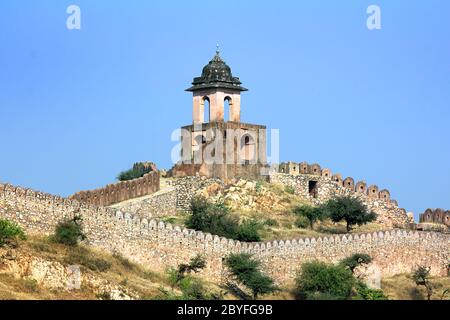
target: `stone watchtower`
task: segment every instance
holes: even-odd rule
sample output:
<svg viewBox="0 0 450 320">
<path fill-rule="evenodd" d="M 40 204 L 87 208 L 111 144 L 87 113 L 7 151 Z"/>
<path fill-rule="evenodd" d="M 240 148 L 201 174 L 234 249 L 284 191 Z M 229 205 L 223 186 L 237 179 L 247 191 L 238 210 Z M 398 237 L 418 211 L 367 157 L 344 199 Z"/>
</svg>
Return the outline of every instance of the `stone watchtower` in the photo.
<svg viewBox="0 0 450 320">
<path fill-rule="evenodd" d="M 200 175 L 211 178 L 218 178 L 225 180 L 241 177 L 251 179 L 259 179 L 268 173 L 268 169 L 266 157 L 266 126 L 250 124 L 241 122 L 241 93 L 249 90 L 241 86 L 239 78 L 233 76 L 230 68 L 222 59 L 218 50 L 213 58 L 203 69 L 202 76 L 194 78 L 192 86 L 185 91 L 193 93 L 193 124 L 182 128 L 181 140 L 182 144 L 181 151 L 181 160 L 172 169 L 170 174 L 175 177 Z"/>
</svg>

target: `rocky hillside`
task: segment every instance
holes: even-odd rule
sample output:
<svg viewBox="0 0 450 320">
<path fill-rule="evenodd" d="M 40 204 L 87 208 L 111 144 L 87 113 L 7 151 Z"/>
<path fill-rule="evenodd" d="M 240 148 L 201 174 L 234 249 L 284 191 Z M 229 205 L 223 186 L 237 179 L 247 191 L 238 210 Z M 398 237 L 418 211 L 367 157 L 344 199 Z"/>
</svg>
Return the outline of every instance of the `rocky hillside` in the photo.
<svg viewBox="0 0 450 320">
<path fill-rule="evenodd" d="M 54 243 L 45 238 L 33 238 L 26 241 L 22 241 L 17 248 L 0 247 L 0 299 L 87 299 L 91 300 L 95 299 L 108 300 L 152 299 L 161 294 L 161 288 L 169 288 L 164 275 L 156 274 L 137 265 L 118 255 L 110 255 L 84 246 L 68 247 Z"/>
<path fill-rule="evenodd" d="M 275 214 L 290 212 L 296 206 L 305 202 L 288 190 L 282 186 L 258 181 L 249 181 L 241 179 L 235 183 L 226 186 L 222 186 L 218 184 L 214 184 L 207 187 L 197 193 L 208 198 L 214 202 L 222 202 L 232 209 L 232 211 L 237 211 L 241 213 L 250 212 L 260 212 L 264 213 L 269 212 Z"/>
</svg>

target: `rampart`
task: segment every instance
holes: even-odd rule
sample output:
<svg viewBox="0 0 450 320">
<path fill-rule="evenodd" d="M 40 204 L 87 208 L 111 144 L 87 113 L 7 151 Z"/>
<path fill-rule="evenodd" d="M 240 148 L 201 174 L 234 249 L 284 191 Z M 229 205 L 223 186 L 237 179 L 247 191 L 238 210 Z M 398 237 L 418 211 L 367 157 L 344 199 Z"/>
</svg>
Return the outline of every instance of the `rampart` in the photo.
<svg viewBox="0 0 450 320">
<path fill-rule="evenodd" d="M 448 210 L 446 211 L 442 209 L 427 209 L 424 213 L 420 215 L 420 223 L 430 223 L 441 224 L 447 226 L 450 230 L 450 211 Z"/>
<path fill-rule="evenodd" d="M 406 210 L 398 206 L 398 201 L 391 199 L 391 192 L 386 189 L 380 191 L 377 185 L 368 185 L 363 181 L 356 182 L 352 177 L 343 178 L 340 174 L 332 174 L 331 169 L 323 169 L 317 164 L 310 165 L 305 162 L 301 163 L 288 162 L 280 165 L 278 173 L 272 173 L 270 177 L 271 182 L 290 186 L 294 188 L 297 195 L 309 200 L 315 204 L 320 204 L 336 196 L 341 196 L 350 195 L 360 198 L 367 207 L 378 214 L 378 222 L 383 224 L 388 227 L 398 227 L 402 228 L 409 227 L 414 223 L 413 217 L 408 215 Z"/>
<path fill-rule="evenodd" d="M 142 177 L 137 179 L 127 181 L 123 181 L 113 184 L 107 185 L 106 187 L 89 191 L 80 191 L 71 196 L 70 199 L 76 200 L 83 203 L 100 206 L 106 206 L 132 199 L 152 194 L 160 190 L 160 175 L 158 171 L 153 171 L 146 174 Z"/>
<path fill-rule="evenodd" d="M 63 219 L 78 215 L 82 216 L 88 244 L 111 252 L 118 252 L 131 260 L 157 271 L 163 271 L 168 266 L 185 262 L 198 253 L 203 254 L 207 259 L 208 265 L 202 275 L 210 280 L 217 281 L 223 277 L 224 272 L 222 261 L 225 256 L 232 252 L 250 252 L 262 261 L 266 272 L 273 276 L 279 284 L 291 284 L 302 262 L 313 260 L 336 262 L 352 253 L 363 252 L 370 254 L 374 260 L 374 264 L 380 271 L 382 276 L 390 276 L 400 273 L 410 272 L 419 265 L 431 266 L 432 275 L 446 275 L 450 256 L 450 235 L 427 232 L 393 230 L 371 234 L 333 235 L 317 238 L 307 238 L 259 243 L 244 243 L 169 225 L 154 219 L 142 219 L 135 215 L 120 212 L 110 208 L 98 207 L 23 188 L 0 184 L 0 217 L 12 220 L 20 224 L 29 234 L 46 235 L 52 234 L 57 223 Z"/>
</svg>

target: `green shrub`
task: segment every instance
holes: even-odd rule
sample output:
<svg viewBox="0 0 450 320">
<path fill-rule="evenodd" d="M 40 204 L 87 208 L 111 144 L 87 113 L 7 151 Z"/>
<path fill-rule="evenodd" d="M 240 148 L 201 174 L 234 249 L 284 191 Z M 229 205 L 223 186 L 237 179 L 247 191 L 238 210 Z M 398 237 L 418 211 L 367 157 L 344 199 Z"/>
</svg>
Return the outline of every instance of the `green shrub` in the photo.
<svg viewBox="0 0 450 320">
<path fill-rule="evenodd" d="M 81 223 L 82 219 L 80 216 L 76 216 L 72 219 L 60 222 L 56 227 L 55 232 L 53 238 L 55 242 L 69 246 L 76 246 L 79 241 L 86 239 L 86 236 L 84 235 Z"/>
<path fill-rule="evenodd" d="M 358 253 L 344 259 L 340 262 L 342 266 L 346 267 L 353 273 L 355 269 L 359 266 L 363 264 L 369 264 L 372 260 L 372 259 L 368 254 L 364 254 Z"/>
<path fill-rule="evenodd" d="M 257 181 L 255 186 L 255 190 L 258 194 L 262 192 L 263 188 L 263 182 L 259 181 Z"/>
<path fill-rule="evenodd" d="M 323 220 L 326 216 L 326 214 L 324 210 L 320 207 L 313 207 L 308 205 L 304 205 L 298 207 L 294 209 L 294 213 L 300 217 L 304 217 L 308 219 L 310 229 L 313 229 L 314 225 L 314 223 L 318 221 L 319 220 Z"/>
<path fill-rule="evenodd" d="M 209 203 L 207 199 L 203 197 L 194 197 L 191 202 L 191 213 L 184 224 L 189 228 L 236 240 L 251 242 L 260 241 L 259 231 L 264 227 L 258 222 L 254 220 L 247 220 L 240 224 L 237 216 L 230 214 L 229 208 L 222 203 L 217 204 Z"/>
<path fill-rule="evenodd" d="M 166 271 L 168 278 L 170 285 L 171 283 L 172 290 L 176 286 L 180 284 L 183 279 L 187 277 L 187 275 L 192 273 L 196 273 L 200 271 L 206 267 L 206 260 L 202 255 L 198 254 L 190 260 L 189 264 L 179 264 L 177 268 L 170 267 Z"/>
<path fill-rule="evenodd" d="M 360 199 L 349 196 L 345 196 L 329 200 L 322 206 L 327 216 L 329 216 L 333 222 L 346 221 L 347 227 L 347 231 L 350 232 L 354 225 L 363 225 L 369 222 L 376 221 L 377 215 L 373 212 L 369 212 L 367 208 Z"/>
<path fill-rule="evenodd" d="M 258 222 L 254 220 L 245 220 L 239 227 L 238 233 L 237 236 L 237 240 L 247 242 L 257 242 L 261 240 L 261 238 L 258 232 L 262 229 L 262 225 Z"/>
<path fill-rule="evenodd" d="M 17 240 L 25 240 L 26 238 L 25 234 L 21 227 L 15 223 L 11 221 L 3 219 L 0 219 L 0 247 L 6 245 L 17 245 Z"/>
<path fill-rule="evenodd" d="M 285 186 L 284 192 L 285 191 L 287 193 L 294 195 L 296 190 L 295 189 L 293 186 Z"/>
<path fill-rule="evenodd" d="M 257 296 L 271 293 L 278 290 L 274 283 L 273 279 L 261 272 L 260 267 L 260 262 L 252 258 L 252 255 L 244 253 L 239 254 L 231 254 L 225 258 L 225 263 L 235 280 L 236 280 L 252 291 L 253 299 L 257 300 Z"/>
<path fill-rule="evenodd" d="M 352 292 L 353 285 L 356 283 L 352 273 L 346 268 L 340 265 L 334 265 L 315 261 L 317 262 L 308 262 L 303 264 L 296 278 L 296 293 L 299 298 L 306 299 L 312 299 L 312 298 L 325 295 L 329 298 L 333 297 L 340 300 L 349 298 Z"/>
<path fill-rule="evenodd" d="M 211 300 L 220 299 L 222 295 L 218 295 L 208 292 L 205 288 L 202 281 L 191 276 L 192 273 L 197 273 L 206 267 L 206 260 L 202 255 L 198 255 L 192 258 L 188 264 L 180 264 L 177 268 L 169 267 L 166 271 L 168 281 L 172 289 L 172 293 L 164 289 L 160 289 L 162 295 L 158 296 L 158 299 L 165 300 Z M 182 293 L 181 295 L 174 294 L 173 288 L 178 287 Z"/>
<path fill-rule="evenodd" d="M 381 289 L 371 289 L 367 287 L 368 286 L 361 282 L 358 282 L 356 286 L 356 295 L 355 299 L 368 300 L 388 300 L 388 298 Z"/>
<path fill-rule="evenodd" d="M 212 204 L 202 197 L 195 197 L 191 202 L 191 213 L 186 222 L 186 227 L 217 235 L 233 239 L 237 239 L 237 236 L 239 228 L 239 223 L 237 218 L 229 214 L 229 210 L 224 204 Z"/>
<path fill-rule="evenodd" d="M 305 229 L 309 227 L 310 226 L 310 222 L 306 217 L 302 216 L 298 216 L 296 219 L 295 223 L 296 227 L 303 229 Z"/>
<path fill-rule="evenodd" d="M 118 176 L 117 179 L 120 181 L 125 181 L 132 180 L 143 177 L 146 174 L 152 171 L 151 167 L 143 163 L 134 163 L 133 168 L 126 171 L 121 172 Z"/>
</svg>

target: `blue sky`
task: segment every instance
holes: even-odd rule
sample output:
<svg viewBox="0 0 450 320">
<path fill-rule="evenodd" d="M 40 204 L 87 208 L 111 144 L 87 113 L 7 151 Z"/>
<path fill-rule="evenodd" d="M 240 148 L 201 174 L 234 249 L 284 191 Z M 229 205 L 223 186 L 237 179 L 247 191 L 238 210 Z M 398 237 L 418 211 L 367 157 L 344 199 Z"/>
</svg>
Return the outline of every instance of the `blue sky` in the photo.
<svg viewBox="0 0 450 320">
<path fill-rule="evenodd" d="M 169 138 L 173 130 L 192 121 L 191 95 L 184 91 L 214 54 L 216 43 L 220 43 L 223 58 L 250 91 L 242 96 L 242 120 L 280 130 L 280 160 L 316 162 L 336 172 L 388 189 L 401 206 L 418 214 L 430 207 L 450 208 L 450 22 L 450 2 L 445 0 L 395 1 L 240 1 L 103 1 L 5 0 L 0 2 L 0 181 L 66 196 L 79 190 L 95 188 L 113 182 L 117 173 L 142 160 L 154 161 L 161 168 L 171 168 L 170 152 L 175 143 Z M 366 8 L 372 4 L 380 5 L 382 14 L 382 30 L 369 31 L 366 26 Z M 76 3 L 81 9 L 82 30 L 66 29 L 66 7 Z"/>
</svg>

